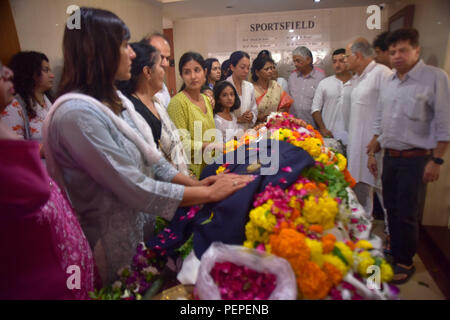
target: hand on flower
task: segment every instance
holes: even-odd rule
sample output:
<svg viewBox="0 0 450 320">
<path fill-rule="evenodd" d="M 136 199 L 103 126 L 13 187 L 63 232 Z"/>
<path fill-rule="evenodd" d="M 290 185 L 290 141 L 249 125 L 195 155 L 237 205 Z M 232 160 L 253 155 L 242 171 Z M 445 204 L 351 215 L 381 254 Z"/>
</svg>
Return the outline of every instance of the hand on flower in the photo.
<svg viewBox="0 0 450 320">
<path fill-rule="evenodd" d="M 266 115 L 262 113 L 260 114 L 258 114 L 257 121 L 260 122 L 266 122 L 268 115 Z"/>
<path fill-rule="evenodd" d="M 366 148 L 367 148 L 366 154 L 373 154 L 379 152 L 381 149 L 380 145 L 377 139 L 378 137 L 379 136 L 374 136 L 369 143 Z"/>
<path fill-rule="evenodd" d="M 216 180 L 210 187 L 211 201 L 214 202 L 220 201 L 226 198 L 232 194 L 236 191 L 244 187 L 249 183 L 253 181 L 257 176 L 249 175 L 224 174 Z"/>
<path fill-rule="evenodd" d="M 368 163 L 367 165 L 369 170 L 372 175 L 376 178 L 378 174 L 377 166 L 377 162 L 374 156 L 373 155 L 369 155 L 368 159 Z"/>
<path fill-rule="evenodd" d="M 306 127 L 305 128 L 307 127 L 307 123 L 303 120 L 296 118 L 292 119 L 291 121 L 298 125 L 302 127 Z"/>
<path fill-rule="evenodd" d="M 328 137 L 333 138 L 333 135 L 331 131 L 324 127 L 324 128 L 319 129 L 320 132 L 323 137 Z"/>
<path fill-rule="evenodd" d="M 440 165 L 439 165 L 434 162 L 430 160 L 425 167 L 424 172 L 423 180 L 424 182 L 425 183 L 437 181 L 439 179 L 440 169 Z"/>
</svg>

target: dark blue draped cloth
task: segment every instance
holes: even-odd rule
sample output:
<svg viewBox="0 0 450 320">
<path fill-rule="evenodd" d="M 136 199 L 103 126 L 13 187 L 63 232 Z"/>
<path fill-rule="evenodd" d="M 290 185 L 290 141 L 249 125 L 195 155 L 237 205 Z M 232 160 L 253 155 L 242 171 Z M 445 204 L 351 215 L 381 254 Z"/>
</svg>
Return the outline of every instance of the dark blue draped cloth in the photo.
<svg viewBox="0 0 450 320">
<path fill-rule="evenodd" d="M 213 241 L 218 241 L 228 244 L 242 245 L 245 240 L 245 226 L 249 219 L 249 213 L 252 208 L 255 195 L 263 191 L 268 184 L 279 185 L 284 189 L 288 187 L 297 180 L 303 169 L 314 164 L 314 160 L 306 151 L 287 142 L 274 140 L 263 140 L 259 142 L 242 146 L 234 152 L 223 155 L 222 159 L 216 159 L 214 164 L 208 165 L 201 174 L 201 179 L 215 174 L 221 163 L 229 163 L 228 170 L 233 173 L 240 174 L 253 174 L 257 176 L 254 180 L 245 187 L 239 190 L 223 201 L 204 205 L 193 218 L 187 216 L 189 208 L 179 208 L 167 229 L 146 243 L 148 247 L 166 251 L 169 256 L 174 256 L 178 253 L 174 251 L 183 244 L 194 233 L 193 242 L 195 254 L 199 259 Z M 293 170 L 289 172 L 280 169 L 289 167 Z M 207 221 L 213 213 L 212 221 Z M 271 174 L 264 174 L 271 170 Z"/>
</svg>

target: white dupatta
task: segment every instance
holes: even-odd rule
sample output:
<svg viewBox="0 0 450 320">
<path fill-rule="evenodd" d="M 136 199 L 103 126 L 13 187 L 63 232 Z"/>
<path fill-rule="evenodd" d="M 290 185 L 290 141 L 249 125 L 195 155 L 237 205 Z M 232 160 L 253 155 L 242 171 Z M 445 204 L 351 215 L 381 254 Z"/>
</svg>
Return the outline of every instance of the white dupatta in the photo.
<svg viewBox="0 0 450 320">
<path fill-rule="evenodd" d="M 110 118 L 120 131 L 129 139 L 134 142 L 137 147 L 145 158 L 149 165 L 158 164 L 163 156 L 156 146 L 151 129 L 145 121 L 138 114 L 135 110 L 134 105 L 121 92 L 117 91 L 118 96 L 122 101 L 132 120 L 141 134 L 143 135 L 144 139 L 120 117 L 115 114 L 111 109 L 93 97 L 79 93 L 68 93 L 63 95 L 56 100 L 48 113 L 43 125 L 43 140 L 47 166 L 49 173 L 62 189 L 66 189 L 61 170 L 54 158 L 49 145 L 49 128 L 55 112 L 64 102 L 75 99 L 83 100 L 96 107 Z"/>
</svg>

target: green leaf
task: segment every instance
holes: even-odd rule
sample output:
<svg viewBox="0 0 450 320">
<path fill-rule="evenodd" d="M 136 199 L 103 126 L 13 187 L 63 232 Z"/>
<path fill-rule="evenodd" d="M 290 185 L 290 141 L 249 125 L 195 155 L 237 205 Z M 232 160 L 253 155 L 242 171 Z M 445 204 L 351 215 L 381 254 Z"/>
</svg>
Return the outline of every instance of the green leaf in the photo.
<svg viewBox="0 0 450 320">
<path fill-rule="evenodd" d="M 164 284 L 164 280 L 161 278 L 157 278 L 150 288 L 145 294 L 143 297 L 144 300 L 150 300 L 153 296 L 157 294 L 163 285 Z"/>
<path fill-rule="evenodd" d="M 168 226 L 169 222 L 163 218 L 159 216 L 156 217 L 156 218 L 154 230 L 155 234 L 157 234 L 161 232 L 164 228 Z"/>
<path fill-rule="evenodd" d="M 210 217 L 201 223 L 201 225 L 203 225 L 207 224 L 211 222 L 214 216 L 214 214 L 212 211 Z"/>
<path fill-rule="evenodd" d="M 348 261 L 346 259 L 338 247 L 335 246 L 332 252 L 333 254 L 334 255 L 341 259 L 346 265 L 349 265 Z"/>
<path fill-rule="evenodd" d="M 193 236 L 194 234 L 192 233 L 188 240 L 181 246 L 175 251 L 179 252 L 182 259 L 185 259 L 193 249 Z"/>
</svg>

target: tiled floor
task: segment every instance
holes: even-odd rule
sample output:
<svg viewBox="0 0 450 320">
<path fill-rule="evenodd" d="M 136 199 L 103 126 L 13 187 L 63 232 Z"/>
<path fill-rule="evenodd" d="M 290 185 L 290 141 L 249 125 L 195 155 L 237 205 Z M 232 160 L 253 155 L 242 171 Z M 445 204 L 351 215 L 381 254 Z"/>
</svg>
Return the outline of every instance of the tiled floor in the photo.
<svg viewBox="0 0 450 320">
<path fill-rule="evenodd" d="M 416 268 L 416 272 L 408 282 L 402 285 L 398 286 L 400 290 L 400 299 L 405 300 L 445 300 L 445 297 L 440 290 L 429 273 L 426 269 L 420 257 L 416 254 L 413 260 Z M 384 227 L 383 221 L 379 220 L 374 220 L 373 233 L 379 236 L 383 239 L 386 237 L 383 231 Z"/>
</svg>

